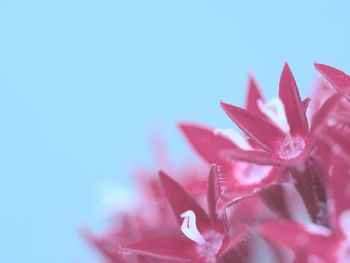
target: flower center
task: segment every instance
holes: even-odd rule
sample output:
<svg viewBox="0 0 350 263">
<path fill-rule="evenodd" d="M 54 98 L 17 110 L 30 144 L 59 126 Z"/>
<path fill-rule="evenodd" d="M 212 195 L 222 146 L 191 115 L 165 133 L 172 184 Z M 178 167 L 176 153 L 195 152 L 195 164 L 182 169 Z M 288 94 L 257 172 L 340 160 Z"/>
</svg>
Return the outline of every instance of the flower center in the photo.
<svg viewBox="0 0 350 263">
<path fill-rule="evenodd" d="M 223 243 L 223 238 L 221 234 L 213 230 L 207 231 L 202 235 L 198 230 L 196 223 L 196 215 L 192 210 L 188 210 L 181 214 L 181 217 L 184 219 L 181 228 L 182 233 L 188 238 L 196 243 L 197 243 L 196 251 L 199 257 L 205 259 L 207 263 L 216 263 L 216 255 Z"/>
<path fill-rule="evenodd" d="M 204 234 L 204 237 L 206 241 L 203 245 L 198 245 L 197 248 L 197 252 L 200 258 L 205 258 L 205 259 L 207 263 L 216 263 L 216 255 L 217 253 L 220 249 L 223 243 L 223 240 L 222 235 L 212 230 L 213 231 L 209 231 Z"/>
<path fill-rule="evenodd" d="M 283 131 L 286 135 L 285 139 L 281 143 L 279 153 L 280 158 L 287 160 L 299 156 L 305 147 L 305 142 L 303 138 L 299 136 L 292 136 L 290 133 L 290 128 L 283 103 L 279 98 L 274 98 L 270 100 L 265 102 L 261 100 L 257 100 L 257 104 L 261 112 L 265 114 L 273 123 Z"/>
<path fill-rule="evenodd" d="M 288 133 L 287 132 L 285 139 L 281 142 L 279 152 L 278 151 L 280 158 L 281 158 L 285 160 L 291 159 L 296 157 L 300 155 L 301 154 L 305 147 L 305 142 L 303 138 L 299 136 L 295 136 L 293 137 Z"/>
</svg>

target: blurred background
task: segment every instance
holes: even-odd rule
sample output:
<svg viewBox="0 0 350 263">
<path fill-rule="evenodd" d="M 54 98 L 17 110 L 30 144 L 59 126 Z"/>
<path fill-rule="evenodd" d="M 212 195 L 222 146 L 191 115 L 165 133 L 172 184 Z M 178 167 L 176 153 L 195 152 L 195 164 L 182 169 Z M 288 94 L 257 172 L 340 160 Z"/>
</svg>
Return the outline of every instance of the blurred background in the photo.
<svg viewBox="0 0 350 263">
<path fill-rule="evenodd" d="M 64 0 L 38 1 L 0 0 L 0 187 L 0 262 L 56 263 L 63 262 L 96 262 L 96 257 L 79 234 L 79 227 L 88 225 L 97 230 L 103 228 L 105 207 L 119 199 L 121 207 L 129 195 L 130 183 L 128 177 L 134 166 L 143 165 L 154 167 L 154 159 L 150 138 L 161 130 L 175 164 L 193 156 L 176 129 L 177 120 L 189 120 L 215 127 L 230 127 L 231 123 L 219 107 L 220 100 L 242 106 L 248 73 L 253 73 L 268 97 L 276 96 L 280 74 L 285 60 L 291 65 L 303 97 L 308 95 L 317 75 L 313 67 L 313 61 L 329 64 L 350 73 L 349 1 L 269 1 L 128 1 L 106 0 L 94 1 Z"/>
</svg>

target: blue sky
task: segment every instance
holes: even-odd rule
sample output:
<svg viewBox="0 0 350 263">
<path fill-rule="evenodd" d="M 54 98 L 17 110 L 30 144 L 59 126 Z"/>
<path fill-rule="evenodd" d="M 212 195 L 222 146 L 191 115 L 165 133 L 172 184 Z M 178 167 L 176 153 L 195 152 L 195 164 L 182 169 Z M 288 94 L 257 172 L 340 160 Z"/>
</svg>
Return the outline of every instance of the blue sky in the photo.
<svg viewBox="0 0 350 263">
<path fill-rule="evenodd" d="M 0 262 L 58 263 L 63 262 L 94 262 L 94 256 L 78 234 L 79 225 L 86 224 L 101 230 L 104 221 L 97 192 L 101 185 L 112 184 L 128 187 L 127 177 L 134 164 L 153 165 L 150 137 L 155 127 L 161 127 L 174 159 L 182 161 L 190 152 L 174 126 L 178 120 L 189 120 L 228 128 L 231 124 L 218 105 L 221 100 L 235 104 L 242 104 L 248 72 L 253 72 L 268 97 L 276 96 L 280 71 L 284 62 L 289 62 L 303 95 L 307 95 L 316 75 L 313 65 L 314 61 L 326 63 L 350 72 L 349 3 L 345 1 L 249 1 L 127 1 L 108 0 L 92 1 L 70 0 L 33 1 L 0 0 L 0 174 L 1 178 L 0 203 L 1 208 L 0 227 Z"/>
</svg>

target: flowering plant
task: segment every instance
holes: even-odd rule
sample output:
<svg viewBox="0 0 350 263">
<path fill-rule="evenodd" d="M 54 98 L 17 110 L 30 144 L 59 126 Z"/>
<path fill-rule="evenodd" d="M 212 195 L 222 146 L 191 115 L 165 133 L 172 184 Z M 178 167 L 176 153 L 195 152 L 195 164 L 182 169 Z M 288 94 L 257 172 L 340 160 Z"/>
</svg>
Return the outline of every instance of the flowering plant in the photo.
<svg viewBox="0 0 350 263">
<path fill-rule="evenodd" d="M 288 64 L 284 65 L 279 84 L 279 97 L 269 100 L 264 99 L 254 79 L 250 76 L 245 109 L 222 102 L 221 107 L 232 121 L 241 129 L 242 133 L 230 128 L 211 128 L 191 123 L 180 123 L 179 128 L 196 153 L 206 161 L 207 167 L 190 166 L 183 169 L 182 176 L 174 176 L 179 172 L 169 171 L 160 171 L 157 178 L 140 175 L 142 200 L 132 212 L 118 214 L 113 225 L 105 234 L 99 235 L 84 230 L 85 236 L 104 256 L 107 262 L 113 263 L 126 262 L 196 262 L 201 263 L 240 262 L 346 263 L 350 262 L 350 90 L 350 77 L 341 71 L 326 65 L 314 63 L 323 78 L 317 84 L 313 98 L 301 99 L 296 83 Z"/>
</svg>

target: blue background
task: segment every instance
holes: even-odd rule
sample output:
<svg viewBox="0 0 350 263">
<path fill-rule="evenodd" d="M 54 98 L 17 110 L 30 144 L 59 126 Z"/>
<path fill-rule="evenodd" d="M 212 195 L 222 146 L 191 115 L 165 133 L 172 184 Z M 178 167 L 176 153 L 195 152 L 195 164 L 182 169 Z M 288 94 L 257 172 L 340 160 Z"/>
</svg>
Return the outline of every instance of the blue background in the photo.
<svg viewBox="0 0 350 263">
<path fill-rule="evenodd" d="M 307 95 L 316 75 L 313 65 L 314 60 L 326 63 L 350 72 L 349 4 L 345 1 L 275 1 L 119 1 L 113 0 L 88 1 L 38 1 L 0 0 L 0 187 L 0 262 L 56 263 L 61 262 L 94 262 L 94 255 L 78 234 L 80 225 L 89 225 L 96 229 L 101 229 L 104 221 L 97 189 L 103 184 L 129 185 L 126 178 L 134 163 L 152 166 L 153 160 L 150 142 L 152 131 L 161 126 L 175 161 L 191 154 L 175 128 L 177 120 L 190 120 L 228 128 L 232 124 L 218 106 L 220 100 L 242 105 L 248 72 L 253 72 L 269 97 L 276 95 L 279 77 L 284 61 L 289 61 L 303 95 Z"/>
</svg>

